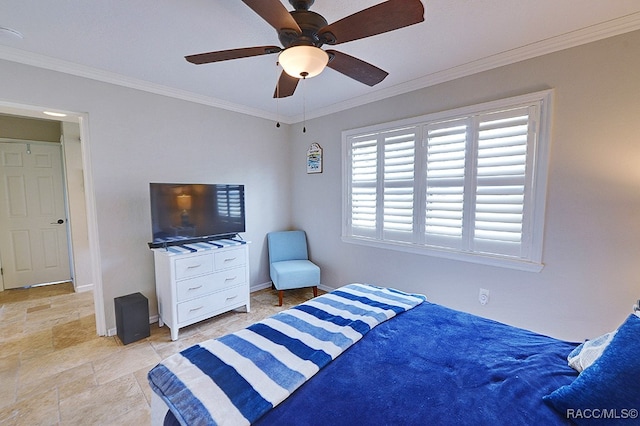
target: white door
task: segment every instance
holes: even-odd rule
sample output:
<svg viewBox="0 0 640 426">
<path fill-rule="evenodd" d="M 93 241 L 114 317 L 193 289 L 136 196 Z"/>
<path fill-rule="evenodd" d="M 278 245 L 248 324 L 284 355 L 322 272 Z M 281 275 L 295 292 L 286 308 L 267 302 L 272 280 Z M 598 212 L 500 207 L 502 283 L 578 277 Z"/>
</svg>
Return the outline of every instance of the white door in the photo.
<svg viewBox="0 0 640 426">
<path fill-rule="evenodd" d="M 44 283 L 66 281 L 71 279 L 70 270 L 62 172 L 61 145 L 52 143 L 12 143 L 1 142 L 0 148 L 0 257 L 2 264 L 4 289 L 9 289 Z"/>
</svg>

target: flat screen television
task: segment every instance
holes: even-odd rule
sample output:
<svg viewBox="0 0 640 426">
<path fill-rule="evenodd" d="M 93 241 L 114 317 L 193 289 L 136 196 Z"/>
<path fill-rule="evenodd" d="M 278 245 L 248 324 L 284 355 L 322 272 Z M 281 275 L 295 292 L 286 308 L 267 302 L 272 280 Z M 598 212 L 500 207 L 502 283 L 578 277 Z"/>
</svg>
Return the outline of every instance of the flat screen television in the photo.
<svg viewBox="0 0 640 426">
<path fill-rule="evenodd" d="M 241 232 L 245 232 L 245 208 L 244 185 L 236 184 L 191 184 L 169 183 L 150 183 L 150 199 L 153 241 L 148 245 L 152 248 L 232 237 Z"/>
</svg>

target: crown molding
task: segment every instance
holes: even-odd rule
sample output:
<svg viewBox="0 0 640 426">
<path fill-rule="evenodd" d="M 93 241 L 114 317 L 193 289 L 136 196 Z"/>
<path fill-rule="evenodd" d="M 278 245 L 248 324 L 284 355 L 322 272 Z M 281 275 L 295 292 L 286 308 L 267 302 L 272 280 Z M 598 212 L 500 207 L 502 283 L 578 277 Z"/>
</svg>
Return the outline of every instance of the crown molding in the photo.
<svg viewBox="0 0 640 426">
<path fill-rule="evenodd" d="M 640 13 L 635 13 L 630 15 L 527 45 L 434 73 L 422 77 L 402 84 L 372 92 L 366 95 L 358 97 L 323 108 L 305 113 L 307 120 L 320 117 L 381 100 L 457 79 L 518 62 L 619 35 L 640 29 Z M 303 120 L 302 115 L 294 117 L 294 124 Z"/>
<path fill-rule="evenodd" d="M 81 77 L 143 91 L 210 106 L 276 121 L 276 115 L 265 111 L 207 96 L 200 95 L 192 92 L 178 89 L 127 76 L 82 65 L 76 63 L 0 45 L 0 59 Z"/>
<path fill-rule="evenodd" d="M 388 98 L 517 62 L 622 34 L 640 29 L 640 12 L 629 15 L 524 46 L 424 76 L 408 82 L 376 91 L 322 108 L 306 112 L 306 120 L 324 116 Z M 279 116 L 270 112 L 154 83 L 74 63 L 5 46 L 0 46 L 0 59 L 19 63 L 108 83 L 236 112 L 287 124 L 292 124 L 304 121 L 302 115 L 287 117 Z"/>
</svg>

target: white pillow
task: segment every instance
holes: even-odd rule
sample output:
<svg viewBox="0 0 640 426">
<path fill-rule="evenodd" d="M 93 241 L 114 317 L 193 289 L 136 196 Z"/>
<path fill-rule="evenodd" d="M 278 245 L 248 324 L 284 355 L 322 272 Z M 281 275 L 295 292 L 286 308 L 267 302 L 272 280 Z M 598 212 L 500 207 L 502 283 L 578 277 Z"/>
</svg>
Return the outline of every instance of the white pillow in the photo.
<svg viewBox="0 0 640 426">
<path fill-rule="evenodd" d="M 569 366 L 580 372 L 587 368 L 597 360 L 613 338 L 617 331 L 618 330 L 605 334 L 595 339 L 586 341 L 578 346 L 569 354 L 567 359 Z"/>
</svg>

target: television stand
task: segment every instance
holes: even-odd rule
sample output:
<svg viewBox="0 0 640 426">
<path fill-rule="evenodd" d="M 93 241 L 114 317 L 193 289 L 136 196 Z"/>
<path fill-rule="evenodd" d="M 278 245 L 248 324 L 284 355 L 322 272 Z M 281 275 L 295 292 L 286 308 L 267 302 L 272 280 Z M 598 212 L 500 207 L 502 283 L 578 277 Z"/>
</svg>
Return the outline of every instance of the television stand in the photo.
<svg viewBox="0 0 640 426">
<path fill-rule="evenodd" d="M 216 244 L 200 243 L 153 249 L 154 255 L 157 301 L 160 328 L 165 324 L 171 329 L 171 341 L 177 340 L 179 329 L 195 323 L 243 306 L 246 312 L 250 312 L 250 290 L 248 244 L 243 241 L 225 239 L 213 241 Z"/>
</svg>

